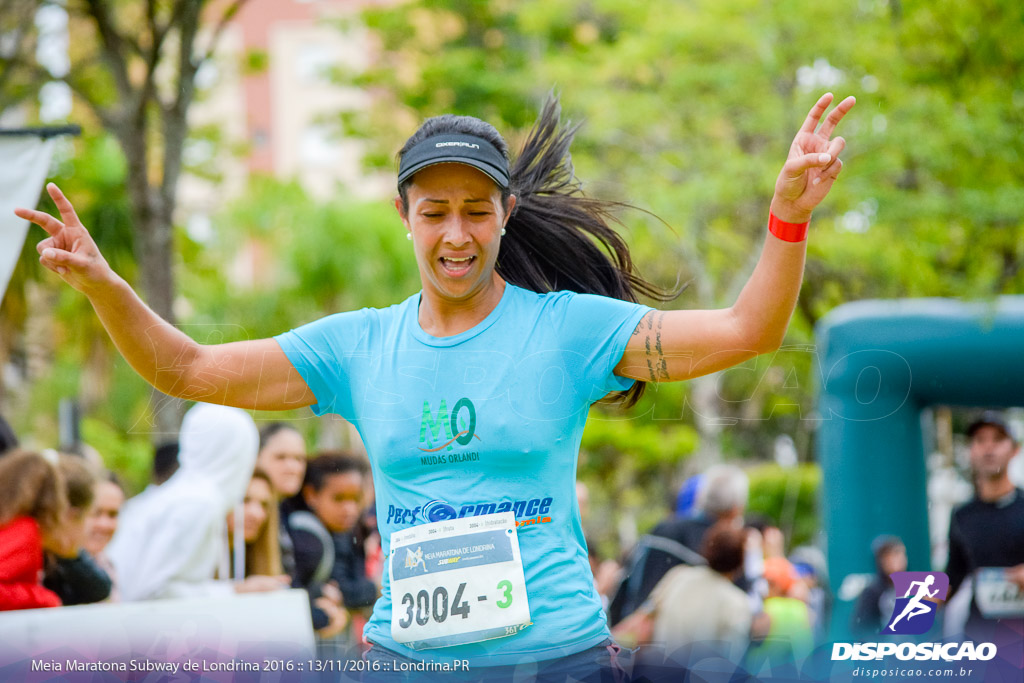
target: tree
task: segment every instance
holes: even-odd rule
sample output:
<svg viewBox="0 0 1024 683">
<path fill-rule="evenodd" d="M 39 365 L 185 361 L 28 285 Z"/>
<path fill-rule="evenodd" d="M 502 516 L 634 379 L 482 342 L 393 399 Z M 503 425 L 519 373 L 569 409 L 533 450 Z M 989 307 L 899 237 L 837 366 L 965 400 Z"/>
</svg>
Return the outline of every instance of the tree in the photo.
<svg viewBox="0 0 1024 683">
<path fill-rule="evenodd" d="M 669 285 L 679 276 L 690 285 L 678 304 L 713 309 L 732 304 L 753 267 L 763 235 L 771 186 L 791 136 L 813 96 L 797 91 L 796 71 L 825 41 L 794 47 L 791 36 L 806 34 L 805 25 L 819 19 L 822 11 L 786 13 L 764 3 L 661 3 L 654 7 L 630 3 L 549 0 L 514 3 L 421 3 L 372 12 L 366 21 L 380 33 L 385 55 L 378 70 L 365 74 L 360 82 L 377 86 L 385 93 L 372 125 L 354 126 L 394 150 L 418 118 L 447 111 L 482 116 L 504 130 L 525 128 L 535 114 L 536 102 L 553 86 L 560 89 L 567 116 L 587 121 L 574 146 L 574 161 L 581 177 L 600 193 L 637 204 L 666 219 L 668 226 L 640 212 L 627 213 L 632 248 L 645 273 Z M 701 436 L 699 454 L 683 466 L 701 466 L 721 457 L 724 447 L 721 423 L 736 419 L 736 407 L 724 393 L 721 375 L 696 379 L 682 389 L 658 387 L 633 415 L 637 420 L 683 420 L 695 424 Z M 738 393 L 754 396 L 758 381 L 747 381 Z"/>
<path fill-rule="evenodd" d="M 814 385 L 827 376 L 815 358 L 813 328 L 820 318 L 842 302 L 872 297 L 943 296 L 982 298 L 1024 291 L 1024 140 L 1023 136 L 1024 42 L 1018 40 L 1021 10 L 1010 0 L 835 3 L 692 0 L 688 2 L 629 3 L 612 0 L 536 0 L 479 2 L 446 0 L 372 10 L 366 19 L 383 46 L 378 68 L 353 79 L 378 93 L 379 108 L 347 125 L 379 144 L 375 161 L 385 165 L 423 117 L 450 111 L 483 117 L 514 138 L 532 119 L 541 98 L 552 86 L 561 91 L 564 112 L 586 122 L 574 143 L 574 162 L 589 191 L 632 202 L 664 218 L 672 229 L 641 213 L 627 214 L 630 244 L 644 274 L 669 285 L 679 273 L 690 285 L 677 305 L 697 307 L 729 306 L 748 276 L 764 233 L 771 186 L 795 128 L 815 96 L 827 90 L 858 96 L 859 103 L 838 132 L 850 140 L 843 177 L 813 218 L 804 289 L 783 351 L 681 386 L 659 386 L 612 428 L 589 429 L 584 442 L 592 457 L 580 471 L 620 473 L 617 458 L 647 456 L 602 445 L 647 443 L 646 426 L 653 422 L 670 434 L 680 423 L 696 425 L 706 452 L 766 459 L 778 433 L 791 434 L 804 458 L 813 457 Z M 688 467 L 701 458 L 676 460 L 667 449 L 657 455 L 663 459 L 661 485 L 671 483 L 671 467 Z"/>
<path fill-rule="evenodd" d="M 98 123 L 116 139 L 126 161 L 126 182 L 134 234 L 134 245 L 142 294 L 149 305 L 167 321 L 174 323 L 173 225 L 178 182 L 183 169 L 182 155 L 188 133 L 188 113 L 196 94 L 196 73 L 213 55 L 225 26 L 247 0 L 147 0 L 143 3 L 114 0 L 71 0 L 66 5 L 75 38 L 71 46 L 71 68 L 66 74 L 52 74 L 34 60 L 36 41 L 32 39 L 31 20 L 37 9 L 49 3 L 38 0 L 4 0 L 2 16 L 11 35 L 13 48 L 0 66 L 0 86 L 9 94 L 1 101 L 4 107 L 22 102 L 34 93 L 33 86 L 55 79 L 65 82 Z M 156 400 L 154 409 L 158 432 L 177 432 L 178 405 L 165 398 Z"/>
</svg>

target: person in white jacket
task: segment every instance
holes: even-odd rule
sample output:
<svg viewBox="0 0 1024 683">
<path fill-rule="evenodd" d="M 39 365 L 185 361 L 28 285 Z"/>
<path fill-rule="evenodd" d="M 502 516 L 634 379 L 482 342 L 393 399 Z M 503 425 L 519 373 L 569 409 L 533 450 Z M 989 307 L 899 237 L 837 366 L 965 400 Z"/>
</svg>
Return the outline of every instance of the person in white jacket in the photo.
<svg viewBox="0 0 1024 683">
<path fill-rule="evenodd" d="M 241 592 L 263 591 L 286 587 L 286 577 L 253 576 L 238 584 L 214 578 L 230 576 L 225 520 L 228 513 L 241 502 L 254 468 L 258 445 L 258 432 L 250 415 L 241 409 L 199 403 L 187 412 L 183 421 L 180 438 L 180 468 L 169 480 L 131 510 L 122 521 L 107 551 L 117 573 L 122 600 L 129 601 L 168 598 L 212 597 Z"/>
</svg>

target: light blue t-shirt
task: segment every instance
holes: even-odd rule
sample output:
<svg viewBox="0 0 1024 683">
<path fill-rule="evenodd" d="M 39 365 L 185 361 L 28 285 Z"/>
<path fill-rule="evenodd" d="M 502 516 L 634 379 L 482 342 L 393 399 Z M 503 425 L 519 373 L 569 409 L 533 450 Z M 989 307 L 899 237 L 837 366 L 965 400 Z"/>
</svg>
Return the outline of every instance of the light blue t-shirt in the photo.
<svg viewBox="0 0 1024 683">
<path fill-rule="evenodd" d="M 472 664 L 501 665 L 565 656 L 591 647 L 610 637 L 601 602 L 594 588 L 575 492 L 577 456 L 590 405 L 610 392 L 628 389 L 633 381 L 613 374 L 634 329 L 651 308 L 610 298 L 566 292 L 539 294 L 508 284 L 496 308 L 478 325 L 458 335 L 440 338 L 425 334 L 418 322 L 419 293 L 392 307 L 335 314 L 278 336 L 276 340 L 316 396 L 315 414 L 337 413 L 355 424 L 367 449 L 374 476 L 378 524 L 386 557 L 392 532 L 438 519 L 511 511 L 515 514 L 533 625 L 514 635 L 479 643 L 416 651 L 395 642 L 391 636 L 391 596 L 387 575 L 365 632 L 366 639 L 413 659 L 468 659 Z"/>
</svg>

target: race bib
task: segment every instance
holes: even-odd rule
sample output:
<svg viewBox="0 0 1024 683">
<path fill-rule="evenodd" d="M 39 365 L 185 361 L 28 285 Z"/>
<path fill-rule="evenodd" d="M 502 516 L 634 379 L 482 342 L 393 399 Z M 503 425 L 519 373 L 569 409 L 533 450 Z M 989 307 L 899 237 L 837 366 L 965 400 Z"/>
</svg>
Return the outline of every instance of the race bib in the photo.
<svg viewBox="0 0 1024 683">
<path fill-rule="evenodd" d="M 982 568 L 976 571 L 975 586 L 975 601 L 982 615 L 989 619 L 1013 617 L 1024 617 L 1024 591 L 1006 577 L 1004 568 Z"/>
<path fill-rule="evenodd" d="M 513 635 L 531 624 L 524 575 L 513 512 L 446 520 L 416 526 L 392 533 L 388 563 L 392 602 L 391 634 L 394 640 L 415 649 L 437 648 L 480 641 Z"/>
</svg>

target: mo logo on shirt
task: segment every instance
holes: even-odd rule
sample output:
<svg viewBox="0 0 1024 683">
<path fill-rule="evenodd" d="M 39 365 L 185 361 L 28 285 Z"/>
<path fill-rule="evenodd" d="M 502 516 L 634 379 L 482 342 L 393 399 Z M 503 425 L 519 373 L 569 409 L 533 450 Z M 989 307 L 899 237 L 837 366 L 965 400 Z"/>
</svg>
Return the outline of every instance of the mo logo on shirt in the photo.
<svg viewBox="0 0 1024 683">
<path fill-rule="evenodd" d="M 461 398 L 453 407 L 449 414 L 445 398 L 441 399 L 436 415 L 431 409 L 429 401 L 424 401 L 419 440 L 419 450 L 426 452 L 436 452 L 447 449 L 449 451 L 453 450 L 453 444 L 468 445 L 474 437 L 479 440 L 483 440 L 475 433 L 476 423 L 476 410 L 474 404 L 467 398 Z"/>
<path fill-rule="evenodd" d="M 937 600 L 944 600 L 948 594 L 949 580 L 945 573 L 937 572 L 896 572 L 890 575 L 898 596 L 890 621 L 882 632 L 888 634 L 920 635 L 926 633 L 932 626 L 936 617 Z"/>
</svg>

